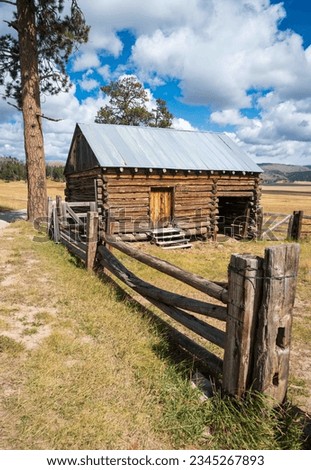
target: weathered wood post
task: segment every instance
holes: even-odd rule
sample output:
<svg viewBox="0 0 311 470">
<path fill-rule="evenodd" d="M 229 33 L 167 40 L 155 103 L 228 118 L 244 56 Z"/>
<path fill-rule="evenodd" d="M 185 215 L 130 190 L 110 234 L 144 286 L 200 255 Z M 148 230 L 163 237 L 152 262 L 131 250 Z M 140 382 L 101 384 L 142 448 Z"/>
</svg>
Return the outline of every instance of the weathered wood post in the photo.
<svg viewBox="0 0 311 470">
<path fill-rule="evenodd" d="M 242 227 L 242 231 L 241 235 L 242 239 L 244 239 L 248 238 L 249 233 L 250 217 L 251 209 L 249 204 L 245 212 L 245 220 L 243 223 Z"/>
<path fill-rule="evenodd" d="M 66 215 L 66 211 L 67 203 L 65 201 L 61 201 L 60 204 L 60 210 L 61 214 L 60 219 L 60 225 L 66 225 L 67 219 Z"/>
<path fill-rule="evenodd" d="M 57 214 L 60 218 L 62 214 L 61 213 L 61 204 L 62 200 L 61 196 L 57 195 L 56 198 L 56 202 Z"/>
<path fill-rule="evenodd" d="M 292 224 L 290 238 L 296 241 L 300 240 L 302 224 L 303 214 L 304 214 L 303 211 L 294 211 L 293 214 Z"/>
<path fill-rule="evenodd" d="M 47 235 L 51 237 L 51 231 L 53 212 L 53 202 L 51 197 L 48 197 L 47 202 L 47 209 L 48 207 L 47 216 Z"/>
<path fill-rule="evenodd" d="M 229 269 L 228 304 L 227 311 L 226 338 L 223 371 L 223 388 L 226 393 L 239 397 L 241 397 L 250 386 L 252 367 L 252 348 L 254 339 L 257 313 L 260 299 L 262 276 L 262 259 L 253 255 L 243 255 L 235 254 L 231 256 Z"/>
<path fill-rule="evenodd" d="M 264 266 L 263 295 L 258 315 L 258 323 L 254 348 L 254 362 L 253 379 L 254 389 L 264 393 L 271 397 L 278 403 L 282 403 L 286 396 L 288 380 L 291 334 L 293 310 L 296 288 L 300 248 L 298 244 L 287 244 L 268 248 L 265 251 Z"/>
<path fill-rule="evenodd" d="M 91 201 L 90 204 L 90 211 L 93 212 L 97 212 L 97 202 L 95 201 Z"/>
<path fill-rule="evenodd" d="M 56 202 L 53 201 L 52 206 L 52 210 L 53 228 L 53 239 L 55 243 L 59 243 L 60 241 L 60 240 L 59 219 L 57 211 L 57 207 Z"/>
<path fill-rule="evenodd" d="M 98 212 L 91 211 L 87 213 L 87 226 L 86 235 L 87 239 L 86 262 L 86 266 L 87 270 L 91 271 L 93 270 L 95 261 L 98 241 L 98 235 L 99 217 Z"/>
<path fill-rule="evenodd" d="M 261 240 L 262 239 L 263 229 L 263 222 L 264 214 L 263 209 L 261 206 L 259 209 L 258 207 L 257 218 L 257 240 Z"/>
</svg>

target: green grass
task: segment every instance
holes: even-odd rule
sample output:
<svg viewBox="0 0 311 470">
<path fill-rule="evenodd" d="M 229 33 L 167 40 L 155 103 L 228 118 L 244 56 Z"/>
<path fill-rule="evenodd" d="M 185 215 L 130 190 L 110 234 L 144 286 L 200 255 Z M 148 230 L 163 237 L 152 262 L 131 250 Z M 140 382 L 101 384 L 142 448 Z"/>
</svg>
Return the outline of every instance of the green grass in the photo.
<svg viewBox="0 0 311 470">
<path fill-rule="evenodd" d="M 296 449 L 302 446 L 302 424 L 292 413 L 291 409 L 274 412 L 262 396 L 251 396 L 243 403 L 227 398 L 222 400 L 217 393 L 213 399 L 202 402 L 198 390 L 191 387 L 189 379 L 193 371 L 192 363 L 175 364 L 168 345 L 155 324 L 145 316 L 139 306 L 125 297 L 119 289 L 86 272 L 64 248 L 51 242 L 41 243 L 33 241 L 34 232 L 28 224 L 20 222 L 11 225 L 0 237 L 0 249 L 9 252 L 5 267 L 17 280 L 0 291 L 0 318 L 5 322 L 17 322 L 15 339 L 0 335 L 1 368 L 0 380 L 4 385 L 4 392 L 0 402 L 0 426 L 4 430 L 0 437 L 0 448 L 5 449 L 208 449 Z M 219 260 L 213 264 L 211 254 L 215 257 L 216 247 L 207 255 L 203 246 L 180 260 L 180 265 L 191 270 L 193 263 L 199 263 L 197 272 L 206 273 L 213 268 L 214 275 L 223 275 L 222 267 L 230 253 L 230 248 L 219 249 Z"/>
</svg>

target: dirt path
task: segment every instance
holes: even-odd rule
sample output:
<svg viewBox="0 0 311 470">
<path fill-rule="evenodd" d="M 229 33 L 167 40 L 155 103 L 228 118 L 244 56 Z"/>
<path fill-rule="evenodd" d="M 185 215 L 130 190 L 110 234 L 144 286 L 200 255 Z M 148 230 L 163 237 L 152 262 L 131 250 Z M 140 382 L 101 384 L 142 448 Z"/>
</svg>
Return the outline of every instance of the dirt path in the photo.
<svg viewBox="0 0 311 470">
<path fill-rule="evenodd" d="M 27 210 L 25 209 L 21 209 L 23 210 L 11 211 L 0 211 L 0 231 L 7 227 L 12 222 L 18 220 L 26 220 L 27 214 Z"/>
</svg>

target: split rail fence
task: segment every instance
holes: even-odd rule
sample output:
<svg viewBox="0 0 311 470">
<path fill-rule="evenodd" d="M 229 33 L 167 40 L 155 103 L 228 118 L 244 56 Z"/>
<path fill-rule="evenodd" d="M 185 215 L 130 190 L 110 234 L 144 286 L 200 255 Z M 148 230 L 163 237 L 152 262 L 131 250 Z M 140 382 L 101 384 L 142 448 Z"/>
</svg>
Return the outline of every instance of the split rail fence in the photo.
<svg viewBox="0 0 311 470">
<path fill-rule="evenodd" d="M 161 259 L 145 253 L 123 242 L 118 241 L 112 236 L 99 230 L 99 219 L 94 203 L 70 203 L 62 202 L 59 197 L 56 202 L 49 201 L 49 209 L 51 217 L 50 233 L 55 242 L 62 242 L 76 255 L 85 262 L 87 269 L 92 270 L 95 265 L 100 266 L 138 293 L 176 322 L 205 340 L 204 346 L 174 327 L 168 325 L 169 332 L 173 333 L 181 348 L 191 353 L 197 361 L 201 361 L 216 383 L 220 383 L 224 392 L 239 397 L 243 396 L 250 388 L 263 392 L 272 397 L 280 404 L 286 396 L 288 377 L 292 319 L 299 259 L 299 244 L 292 243 L 266 248 L 264 258 L 252 255 L 232 254 L 228 270 L 228 284 L 213 282 L 195 274 L 186 271 Z M 123 265 L 119 259 L 112 253 L 112 249 L 120 252 L 203 293 L 218 302 L 204 301 L 171 292 L 157 287 L 141 279 Z M 224 353 L 219 355 L 209 350 L 209 342 L 217 345 Z M 217 321 L 224 327 L 216 327 L 208 322 L 209 318 Z M 86 208 L 92 209 L 85 213 Z"/>
</svg>

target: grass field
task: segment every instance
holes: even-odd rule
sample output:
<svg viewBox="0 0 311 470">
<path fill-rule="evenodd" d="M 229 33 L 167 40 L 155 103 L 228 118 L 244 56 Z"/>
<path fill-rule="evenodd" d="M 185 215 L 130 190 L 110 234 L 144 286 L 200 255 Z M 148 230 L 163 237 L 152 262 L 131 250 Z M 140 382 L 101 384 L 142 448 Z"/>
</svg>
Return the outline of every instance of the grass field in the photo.
<svg viewBox="0 0 311 470">
<path fill-rule="evenodd" d="M 0 236 L 0 350 L 2 362 L 0 380 L 3 390 L 0 400 L 0 449 L 163 449 L 167 448 L 220 449 L 293 449 L 302 447 L 302 422 L 289 402 L 283 410 L 271 410 L 262 396 L 249 396 L 244 404 L 217 396 L 205 402 L 200 401 L 197 391 L 190 387 L 189 378 L 194 371 L 191 362 L 178 367 L 161 332 L 143 313 L 143 309 L 126 297 L 123 291 L 86 272 L 64 247 L 38 237 L 27 223 L 19 222 L 9 226 Z M 304 241 L 301 245 L 301 256 L 296 304 L 294 316 L 289 395 L 293 404 L 310 413 L 311 311 L 309 299 L 311 276 L 311 244 Z M 262 255 L 269 242 L 243 242 L 229 241 L 219 244 L 196 242 L 191 250 L 167 252 L 149 244 L 140 244 L 140 248 L 211 280 L 226 280 L 230 253 L 249 252 Z M 120 259 L 139 276 L 160 287 L 180 293 L 195 295 L 193 290 L 121 254 Z M 0 182 L 0 207 L 14 208 L 25 195 L 23 184 Z M 292 211 L 282 194 L 263 193 L 264 210 Z M 60 194 L 61 185 L 53 185 L 50 194 Z M 311 214 L 307 204 L 303 207 L 293 207 Z"/>
<path fill-rule="evenodd" d="M 1 261 L 0 320 L 1 327 L 0 342 L 1 362 L 0 381 L 3 391 L 0 400 L 0 449 L 166 449 L 277 449 L 302 447 L 302 423 L 291 407 L 285 411 L 271 410 L 262 396 L 249 396 L 243 404 L 230 399 L 221 399 L 217 393 L 213 399 L 202 402 L 197 391 L 190 386 L 189 377 L 194 372 L 190 362 L 177 367 L 166 342 L 161 333 L 136 304 L 126 299 L 121 291 L 89 274 L 71 257 L 63 246 L 35 241 L 33 229 L 25 222 L 17 222 L 5 230 L 0 238 Z M 208 259 L 208 253 L 196 251 L 193 263 L 204 255 Z"/>
<path fill-rule="evenodd" d="M 289 213 L 300 210 L 304 211 L 306 215 L 311 215 L 311 184 L 303 184 L 283 185 L 279 184 L 275 185 L 269 185 L 263 186 L 262 197 L 262 204 L 264 211 L 271 212 L 280 212 Z"/>
<path fill-rule="evenodd" d="M 0 179 L 0 211 L 13 210 L 25 209 L 27 206 L 27 184 L 22 181 L 10 182 L 6 182 Z M 48 196 L 55 198 L 56 195 L 63 195 L 65 186 L 64 183 L 58 183 L 53 181 L 47 180 Z"/>
</svg>

